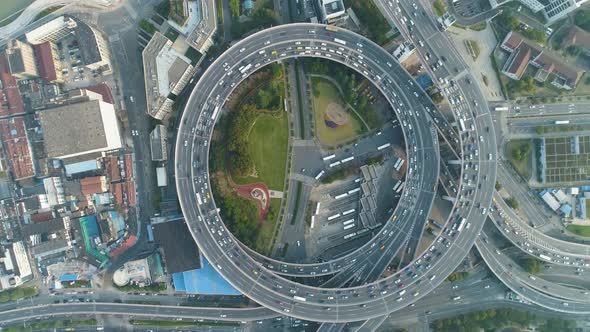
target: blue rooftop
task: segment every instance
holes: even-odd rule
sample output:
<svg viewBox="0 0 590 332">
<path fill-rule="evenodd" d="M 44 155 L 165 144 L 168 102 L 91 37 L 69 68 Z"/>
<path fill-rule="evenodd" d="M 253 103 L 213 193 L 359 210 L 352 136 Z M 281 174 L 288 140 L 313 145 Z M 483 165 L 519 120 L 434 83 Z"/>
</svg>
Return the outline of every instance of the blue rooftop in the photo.
<svg viewBox="0 0 590 332">
<path fill-rule="evenodd" d="M 242 295 L 238 291 L 231 286 L 222 276 L 217 273 L 204 257 L 202 257 L 202 268 L 173 274 L 173 281 L 175 290 L 189 293 L 200 294 L 227 295 Z"/>
</svg>

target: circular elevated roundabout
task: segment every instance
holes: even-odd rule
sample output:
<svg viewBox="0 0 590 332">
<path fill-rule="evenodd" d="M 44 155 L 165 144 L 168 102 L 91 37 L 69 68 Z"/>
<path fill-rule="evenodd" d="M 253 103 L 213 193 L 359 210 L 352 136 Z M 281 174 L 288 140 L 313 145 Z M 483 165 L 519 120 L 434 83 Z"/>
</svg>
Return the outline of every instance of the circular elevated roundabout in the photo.
<svg viewBox="0 0 590 332">
<path fill-rule="evenodd" d="M 410 76 L 390 54 L 369 40 L 348 30 L 317 24 L 298 23 L 272 27 L 245 38 L 226 51 L 206 70 L 193 90 L 183 114 L 177 137 L 175 154 L 176 182 L 181 207 L 190 230 L 201 251 L 216 270 L 243 294 L 261 305 L 284 315 L 321 322 L 351 322 L 382 316 L 407 306 L 432 291 L 452 272 L 470 250 L 486 218 L 475 205 L 489 207 L 493 190 L 479 191 L 473 195 L 474 204 L 469 207 L 455 207 L 449 222 L 467 221 L 471 225 L 447 240 L 452 244 L 444 247 L 435 241 L 421 256 L 428 255 L 428 266 L 411 263 L 391 276 L 355 287 L 339 288 L 319 288 L 291 281 L 283 276 L 355 275 L 368 265 L 374 268 L 385 267 L 408 238 L 419 219 L 423 225 L 434 200 L 439 172 L 439 157 L 436 132 L 426 110 L 434 108 L 425 92 L 417 89 Z M 331 60 L 345 65 L 360 73 L 374 84 L 388 100 L 400 120 L 409 124 L 403 127 L 406 144 L 413 144 L 417 149 L 407 149 L 410 172 L 407 176 L 404 192 L 395 210 L 378 233 L 361 247 L 346 256 L 327 262 L 304 264 L 281 262 L 254 252 L 235 239 L 223 223 L 210 191 L 208 155 L 213 128 L 225 101 L 239 83 L 256 70 L 271 63 L 295 57 L 316 57 Z M 480 173 L 493 172 L 489 162 L 480 162 Z M 494 151 L 486 151 L 482 145 L 479 154 L 485 156 Z"/>
</svg>

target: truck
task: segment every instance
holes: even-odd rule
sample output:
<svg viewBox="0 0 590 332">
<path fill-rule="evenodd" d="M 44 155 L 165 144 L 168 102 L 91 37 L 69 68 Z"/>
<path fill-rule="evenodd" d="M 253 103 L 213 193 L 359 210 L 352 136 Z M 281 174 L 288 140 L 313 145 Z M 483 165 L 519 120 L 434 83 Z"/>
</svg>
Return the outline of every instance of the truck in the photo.
<svg viewBox="0 0 590 332">
<path fill-rule="evenodd" d="M 458 232 L 461 232 L 464 227 L 466 222 L 466 218 L 462 218 L 459 225 L 457 229 Z"/>
<path fill-rule="evenodd" d="M 465 124 L 463 119 L 459 119 L 459 122 L 461 131 L 464 131 L 462 132 L 466 131 L 466 129 Z"/>
<path fill-rule="evenodd" d="M 539 257 L 544 260 L 549 261 L 551 262 L 552 260 L 550 257 L 543 254 L 540 254 Z"/>
<path fill-rule="evenodd" d="M 377 149 L 378 151 L 382 150 L 391 146 L 391 144 L 389 143 L 385 143 L 387 144 L 384 144 L 378 147 Z"/>
<path fill-rule="evenodd" d="M 239 68 L 239 71 L 243 74 L 249 70 L 252 66 L 252 64 L 249 64 L 245 66 Z"/>
<path fill-rule="evenodd" d="M 346 45 L 346 41 L 336 38 L 334 38 L 334 41 L 340 44 L 345 45 Z"/>
<path fill-rule="evenodd" d="M 315 177 L 316 180 L 318 180 L 322 177 L 325 172 L 324 170 L 323 170 L 319 172 Z"/>
</svg>

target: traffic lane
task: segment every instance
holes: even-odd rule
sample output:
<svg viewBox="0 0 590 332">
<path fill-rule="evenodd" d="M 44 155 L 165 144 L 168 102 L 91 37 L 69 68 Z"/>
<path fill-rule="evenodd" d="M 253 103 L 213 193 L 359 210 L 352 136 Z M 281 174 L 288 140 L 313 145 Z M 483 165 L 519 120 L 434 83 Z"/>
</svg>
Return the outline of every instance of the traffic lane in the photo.
<svg viewBox="0 0 590 332">
<path fill-rule="evenodd" d="M 496 258 L 493 252 L 481 242 L 477 240 L 476 245 L 485 262 L 496 276 L 508 287 L 515 293 L 525 299 L 538 305 L 555 311 L 572 313 L 587 314 L 590 312 L 590 305 L 583 303 L 572 303 L 554 298 L 531 288 L 527 284 L 523 283 L 511 273 L 509 267 L 505 266 L 499 261 Z"/>
</svg>

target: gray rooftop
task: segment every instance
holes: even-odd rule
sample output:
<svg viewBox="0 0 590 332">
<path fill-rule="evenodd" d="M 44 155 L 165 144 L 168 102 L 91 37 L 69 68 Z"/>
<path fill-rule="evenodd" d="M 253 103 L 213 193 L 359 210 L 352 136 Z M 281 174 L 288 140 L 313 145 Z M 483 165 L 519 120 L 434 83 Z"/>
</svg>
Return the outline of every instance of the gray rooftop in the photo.
<svg viewBox="0 0 590 332">
<path fill-rule="evenodd" d="M 101 116 L 99 100 L 91 100 L 91 101 L 68 105 L 38 112 L 38 116 L 43 130 L 44 142 L 46 150 L 47 156 L 51 158 L 57 158 L 66 155 L 74 154 L 107 147 L 107 140 L 105 135 L 103 121 Z"/>
<path fill-rule="evenodd" d="M 82 59 L 85 65 L 89 65 L 103 60 L 99 50 L 97 42 L 96 37 L 93 32 L 91 27 L 84 23 L 77 20 L 77 27 L 75 31 L 76 37 L 77 38 Z"/>
</svg>

